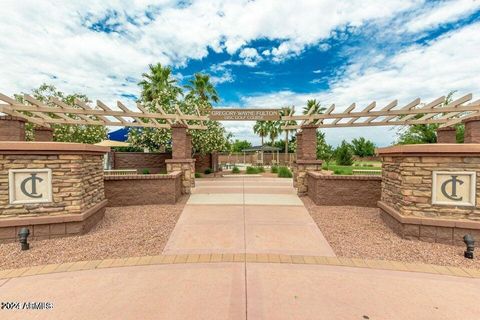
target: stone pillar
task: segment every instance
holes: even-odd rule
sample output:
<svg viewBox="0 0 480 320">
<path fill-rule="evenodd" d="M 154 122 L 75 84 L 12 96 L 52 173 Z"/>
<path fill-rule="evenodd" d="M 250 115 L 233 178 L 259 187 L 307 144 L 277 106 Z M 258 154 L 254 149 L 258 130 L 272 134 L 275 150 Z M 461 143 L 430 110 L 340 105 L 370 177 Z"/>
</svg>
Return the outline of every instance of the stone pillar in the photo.
<svg viewBox="0 0 480 320">
<path fill-rule="evenodd" d="M 109 148 L 77 143 L 60 143 L 46 142 L 41 144 L 34 142 L 5 141 L 0 143 L 0 210 L 0 242 L 15 241 L 21 227 L 29 227 L 32 238 L 38 240 L 85 233 L 103 218 L 107 202 L 105 198 L 104 189 L 103 157 Z M 36 197 L 32 198 L 28 192 L 33 192 L 32 184 L 27 184 L 25 189 L 17 188 L 27 179 L 32 179 L 33 173 L 36 177 Z"/>
<path fill-rule="evenodd" d="M 7 116 L 0 116 L 0 141 L 25 141 L 25 120 L 21 118 L 5 115 Z"/>
<path fill-rule="evenodd" d="M 474 117 L 466 119 L 463 122 L 465 126 L 464 141 L 464 143 L 480 143 L 480 116 L 476 116 L 478 117 Z"/>
<path fill-rule="evenodd" d="M 456 131 L 455 127 L 443 127 L 445 128 L 441 128 L 437 129 L 437 143 L 456 143 Z"/>
<path fill-rule="evenodd" d="M 35 127 L 34 130 L 34 140 L 37 141 L 53 141 L 53 130 L 52 128 L 42 127 Z"/>
<path fill-rule="evenodd" d="M 187 126 L 182 124 L 174 124 L 172 127 L 172 158 L 165 161 L 167 169 L 167 173 L 171 173 L 177 171 L 182 172 L 182 194 L 190 194 L 192 189 L 195 185 L 195 159 L 191 159 L 191 136 L 187 132 Z"/>
<path fill-rule="evenodd" d="M 480 169 L 480 144 L 430 144 L 428 145 L 406 145 L 381 148 L 377 151 L 382 160 L 382 182 L 381 199 L 377 204 L 380 209 L 381 216 L 388 226 L 399 235 L 404 238 L 432 242 L 463 245 L 463 236 L 468 233 L 472 234 L 476 238 L 480 237 L 480 179 L 475 179 Z"/>
<path fill-rule="evenodd" d="M 294 163 L 293 170 L 294 187 L 296 187 L 298 195 L 306 195 L 308 191 L 307 176 L 307 171 L 321 171 L 322 160 L 316 160 L 316 153 L 317 143 L 316 134 L 317 126 L 311 125 L 302 126 L 302 132 L 297 134 L 297 159 Z"/>
</svg>

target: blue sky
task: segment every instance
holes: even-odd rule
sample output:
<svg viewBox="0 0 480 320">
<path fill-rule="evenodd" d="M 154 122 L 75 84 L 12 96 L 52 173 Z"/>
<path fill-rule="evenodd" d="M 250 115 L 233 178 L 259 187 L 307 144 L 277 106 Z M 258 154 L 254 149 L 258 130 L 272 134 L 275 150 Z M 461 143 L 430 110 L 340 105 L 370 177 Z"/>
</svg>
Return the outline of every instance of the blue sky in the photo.
<svg viewBox="0 0 480 320">
<path fill-rule="evenodd" d="M 294 105 L 299 112 L 309 99 L 316 98 L 324 105 L 335 104 L 340 111 L 355 101 L 360 108 L 375 100 L 379 108 L 397 98 L 401 106 L 418 97 L 426 102 L 455 89 L 459 95 L 479 92 L 480 72 L 480 0 L 436 1 L 402 0 L 378 1 L 374 0 L 354 1 L 315 0 L 283 1 L 268 0 L 246 1 L 207 0 L 199 1 L 142 0 L 132 1 L 68 1 L 60 3 L 51 1 L 2 1 L 5 14 L 0 21 L 0 63 L 1 67 L 0 92 L 10 94 L 29 91 L 44 82 L 55 84 L 62 91 L 85 93 L 93 100 L 99 99 L 113 106 L 118 99 L 133 107 L 135 98 L 140 94 L 137 83 L 149 64 L 158 62 L 172 67 L 179 82 L 184 83 L 196 72 L 210 73 L 222 98 L 217 107 L 231 106 L 275 108 Z M 373 140 L 380 147 L 394 142 L 397 128 L 326 129 L 327 142 L 335 145 L 346 139 L 363 136 Z M 258 143 L 250 122 L 224 122 L 225 127 L 238 138 Z"/>
</svg>

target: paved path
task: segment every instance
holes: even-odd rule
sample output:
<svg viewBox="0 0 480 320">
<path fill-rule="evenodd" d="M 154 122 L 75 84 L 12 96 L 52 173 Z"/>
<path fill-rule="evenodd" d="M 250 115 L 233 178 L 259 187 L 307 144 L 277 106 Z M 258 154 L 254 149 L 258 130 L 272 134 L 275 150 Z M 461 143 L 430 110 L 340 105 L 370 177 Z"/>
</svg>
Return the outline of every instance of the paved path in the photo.
<svg viewBox="0 0 480 320">
<path fill-rule="evenodd" d="M 238 319 L 467 319 L 479 319 L 480 271 L 393 262 L 360 260 L 334 257 L 332 250 L 293 191 L 290 180 L 242 178 L 230 178 L 217 181 L 200 180 L 179 220 L 162 256 L 82 262 L 27 268 L 22 270 L 0 271 L 0 302 L 53 302 L 54 308 L 50 310 L 0 310 L 0 319 Z"/>
<path fill-rule="evenodd" d="M 216 253 L 262 253 L 334 256 L 334 252 L 322 234 L 297 195 L 290 179 L 272 178 L 249 178 L 197 179 L 196 185 L 164 250 L 163 254 Z"/>
</svg>

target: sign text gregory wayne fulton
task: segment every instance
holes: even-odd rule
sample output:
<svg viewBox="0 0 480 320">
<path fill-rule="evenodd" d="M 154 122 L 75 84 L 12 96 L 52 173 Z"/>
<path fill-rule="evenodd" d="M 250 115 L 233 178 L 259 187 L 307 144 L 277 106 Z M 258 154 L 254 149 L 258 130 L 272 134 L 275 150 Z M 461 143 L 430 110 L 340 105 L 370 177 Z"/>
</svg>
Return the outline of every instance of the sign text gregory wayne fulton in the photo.
<svg viewBox="0 0 480 320">
<path fill-rule="evenodd" d="M 280 120 L 280 109 L 214 109 L 210 111 L 209 116 L 210 120 L 227 121 L 242 121 L 240 120 L 249 121 L 253 121 Z"/>
</svg>

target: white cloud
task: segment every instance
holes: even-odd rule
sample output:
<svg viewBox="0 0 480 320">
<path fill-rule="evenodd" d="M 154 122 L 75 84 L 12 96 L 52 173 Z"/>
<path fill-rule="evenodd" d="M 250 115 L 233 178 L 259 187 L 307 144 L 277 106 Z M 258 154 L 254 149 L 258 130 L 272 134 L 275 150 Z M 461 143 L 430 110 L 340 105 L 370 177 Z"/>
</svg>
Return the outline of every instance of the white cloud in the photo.
<svg viewBox="0 0 480 320">
<path fill-rule="evenodd" d="M 240 53 L 239 56 L 243 61 L 243 62 L 246 66 L 253 67 L 263 60 L 263 58 L 259 55 L 257 50 L 254 48 L 247 47 L 249 48 L 243 48 Z"/>
<path fill-rule="evenodd" d="M 461 94 L 474 93 L 474 99 L 479 99 L 480 67 L 480 57 L 478 53 L 480 46 L 480 22 L 450 33 L 424 46 L 414 46 L 407 48 L 390 58 L 363 60 L 348 67 L 343 74 L 331 82 L 331 90 L 304 94 L 300 94 L 290 91 L 284 91 L 248 97 L 244 97 L 243 104 L 249 106 L 268 107 L 292 105 L 296 105 L 299 112 L 307 100 L 314 98 L 319 99 L 325 106 L 335 103 L 337 110 L 343 110 L 355 101 L 359 109 L 365 107 L 372 101 L 377 101 L 377 109 L 398 98 L 400 107 L 418 97 L 427 102 L 457 89 L 457 97 Z M 381 146 L 391 144 L 395 138 L 396 128 L 380 127 L 368 127 L 364 128 L 336 129 L 325 129 L 328 142 L 336 145 L 344 139 L 349 140 L 360 135 L 371 139 Z"/>
<path fill-rule="evenodd" d="M 153 1 L 142 0 L 68 1 L 61 2 L 26 0 L 3 0 L 1 12 L 6 12 L 0 20 L 2 35 L 0 39 L 1 91 L 10 94 L 21 91 L 28 91 L 44 82 L 53 83 L 66 92 L 84 92 L 92 98 L 113 101 L 122 93 L 139 93 L 135 83 L 125 83 L 125 77 L 138 77 L 146 70 L 149 63 L 160 63 L 182 66 L 190 59 L 201 59 L 207 57 L 209 48 L 217 52 L 236 53 L 252 40 L 261 39 L 280 40 L 284 41 L 274 50 L 273 58 L 277 61 L 302 51 L 304 47 L 329 37 L 333 29 L 346 25 L 358 26 L 373 19 L 385 19 L 416 5 L 419 0 L 395 0 L 380 4 L 374 0 L 361 1 L 311 0 L 287 1 L 265 0 L 238 2 L 222 0 L 198 0 L 179 8 L 173 0 Z M 109 12 L 108 24 L 115 32 L 106 34 L 87 29 L 106 17 Z M 254 64 L 255 60 L 247 60 L 247 64 Z M 262 55 L 267 56 L 268 49 Z"/>
<path fill-rule="evenodd" d="M 407 31 L 412 32 L 417 32 L 436 27 L 439 25 L 455 21 L 462 17 L 469 15 L 480 9 L 480 1 L 476 0 L 455 0 L 453 1 L 446 1 L 442 2 L 437 6 L 433 8 L 428 8 L 423 12 L 413 17 L 409 23 L 406 26 Z"/>
</svg>

